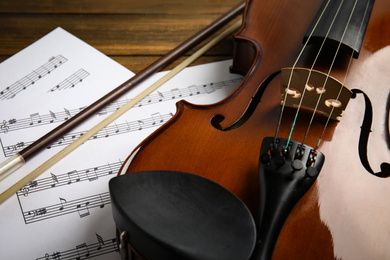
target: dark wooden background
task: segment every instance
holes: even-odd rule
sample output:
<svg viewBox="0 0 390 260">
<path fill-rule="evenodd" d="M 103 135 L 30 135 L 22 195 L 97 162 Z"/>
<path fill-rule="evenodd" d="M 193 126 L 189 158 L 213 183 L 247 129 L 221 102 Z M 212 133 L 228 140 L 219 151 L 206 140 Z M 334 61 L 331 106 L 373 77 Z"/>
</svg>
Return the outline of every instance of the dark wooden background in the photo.
<svg viewBox="0 0 390 260">
<path fill-rule="evenodd" d="M 39 1 L 13 0 L 0 0 L 0 62 L 6 59 L 29 45 L 57 27 L 61 27 L 115 60 L 119 63 L 136 73 L 213 21 L 243 1 L 241 0 L 137 0 L 44 0 Z M 227 59 L 232 57 L 232 40 L 230 36 L 194 64 L 198 64 Z M 184 58 L 167 67 L 168 70 Z"/>
</svg>

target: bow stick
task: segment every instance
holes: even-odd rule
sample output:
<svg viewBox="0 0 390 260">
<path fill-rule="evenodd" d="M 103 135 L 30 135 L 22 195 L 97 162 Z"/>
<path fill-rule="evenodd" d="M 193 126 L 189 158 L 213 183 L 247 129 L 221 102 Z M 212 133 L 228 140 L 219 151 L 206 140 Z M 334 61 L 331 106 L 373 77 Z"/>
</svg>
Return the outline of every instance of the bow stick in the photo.
<svg viewBox="0 0 390 260">
<path fill-rule="evenodd" d="M 71 130 L 89 117 L 95 114 L 104 107 L 112 102 L 146 79 L 166 66 L 205 39 L 213 34 L 238 15 L 245 9 L 245 2 L 243 2 L 202 30 L 194 35 L 140 72 L 127 81 L 72 117 L 22 150 L 0 164 L 0 180 L 1 180 L 22 166 L 26 161 Z"/>
<path fill-rule="evenodd" d="M 139 94 L 134 98 L 89 130 L 69 145 L 63 149 L 27 175 L 21 179 L 5 191 L 0 194 L 0 203 L 4 202 L 8 198 L 22 188 L 31 181 L 37 177 L 67 155 L 96 134 L 102 129 L 127 111 L 175 75 L 193 62 L 201 56 L 220 41 L 240 28 L 243 21 L 239 20 L 227 29 L 213 39 L 189 57 L 160 79 Z"/>
</svg>

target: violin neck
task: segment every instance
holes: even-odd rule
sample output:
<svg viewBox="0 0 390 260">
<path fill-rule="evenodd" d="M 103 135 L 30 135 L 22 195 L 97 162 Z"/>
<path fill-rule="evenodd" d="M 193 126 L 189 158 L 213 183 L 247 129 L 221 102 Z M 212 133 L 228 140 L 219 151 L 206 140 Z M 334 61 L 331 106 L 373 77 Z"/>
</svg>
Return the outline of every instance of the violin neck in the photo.
<svg viewBox="0 0 390 260">
<path fill-rule="evenodd" d="M 354 58 L 358 57 L 374 2 L 374 0 L 353 1 L 345 0 L 343 1 L 335 0 L 324 1 L 324 2 L 317 14 L 305 36 L 304 41 L 305 42 L 312 32 L 309 43 L 322 43 L 326 38 L 326 44 L 338 45 L 341 43 L 340 48 L 352 54 Z"/>
</svg>

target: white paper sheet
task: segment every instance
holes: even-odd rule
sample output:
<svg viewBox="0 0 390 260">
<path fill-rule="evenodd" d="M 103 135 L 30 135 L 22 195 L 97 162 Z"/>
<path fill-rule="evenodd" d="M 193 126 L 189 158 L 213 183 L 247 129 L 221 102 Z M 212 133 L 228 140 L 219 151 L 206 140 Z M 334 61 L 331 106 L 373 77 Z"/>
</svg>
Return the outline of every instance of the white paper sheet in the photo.
<svg viewBox="0 0 390 260">
<path fill-rule="evenodd" d="M 197 104 L 213 103 L 225 97 L 238 85 L 242 78 L 229 72 L 230 61 L 224 61 L 186 69 L 98 134 L 22 189 L 15 195 L 0 205 L 1 222 L 0 259 L 119 259 L 115 238 L 115 227 L 112 217 L 108 186 L 108 180 L 116 175 L 122 162 L 140 142 L 172 116 L 175 112 L 175 103 L 181 99 Z M 1 161 L 15 153 L 106 93 L 131 77 L 132 73 L 96 50 L 60 28 L 58 28 L 32 45 L 0 64 L 0 100 L 0 133 L 2 153 L 0 157 Z M 159 73 L 112 104 L 43 151 L 15 173 L 0 182 L 1 192 L 21 177 L 27 174 L 64 147 L 75 138 L 97 123 L 125 102 L 147 87 L 165 73 Z"/>
</svg>

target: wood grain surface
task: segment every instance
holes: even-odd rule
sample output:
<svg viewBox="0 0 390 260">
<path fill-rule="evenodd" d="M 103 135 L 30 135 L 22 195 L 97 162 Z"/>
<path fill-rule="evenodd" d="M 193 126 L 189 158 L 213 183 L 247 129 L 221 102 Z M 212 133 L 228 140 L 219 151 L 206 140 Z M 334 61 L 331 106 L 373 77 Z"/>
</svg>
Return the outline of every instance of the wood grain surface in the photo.
<svg viewBox="0 0 390 260">
<path fill-rule="evenodd" d="M 129 0 L 93 0 L 45 1 L 4 0 L 0 2 L 0 62 L 6 59 L 29 45 L 57 27 L 61 27 L 136 73 L 188 38 L 237 5 L 242 0 L 199 0 L 195 1 L 175 0 L 145 0 L 141 1 Z M 231 37 L 221 43 L 199 60 L 194 64 L 199 64 L 231 58 L 233 45 Z M 170 69 L 176 64 L 185 58 L 184 56 L 166 69 Z"/>
</svg>

